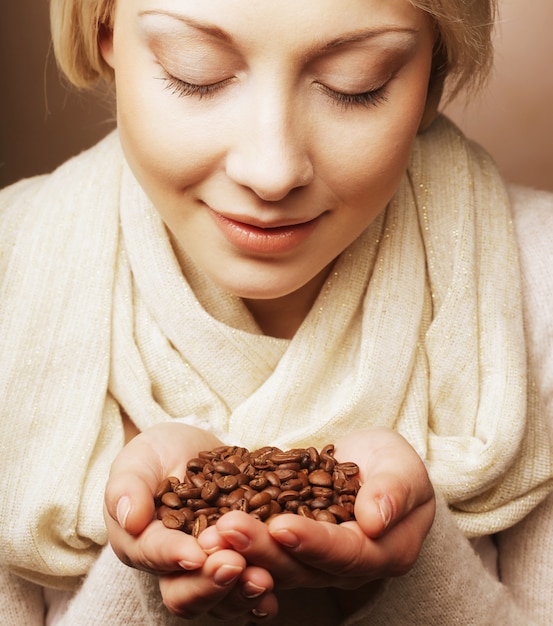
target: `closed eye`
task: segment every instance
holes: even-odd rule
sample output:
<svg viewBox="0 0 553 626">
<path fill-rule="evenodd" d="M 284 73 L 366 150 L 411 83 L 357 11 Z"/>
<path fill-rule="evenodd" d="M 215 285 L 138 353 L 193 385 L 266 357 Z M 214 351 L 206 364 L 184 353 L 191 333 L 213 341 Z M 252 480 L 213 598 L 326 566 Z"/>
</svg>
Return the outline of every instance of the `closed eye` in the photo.
<svg viewBox="0 0 553 626">
<path fill-rule="evenodd" d="M 165 89 L 178 97 L 186 97 L 195 96 L 199 99 L 210 97 L 226 86 L 233 78 L 227 78 L 223 80 L 208 84 L 197 84 L 188 82 L 177 78 L 166 73 L 165 75 L 159 79 L 165 81 Z"/>
<path fill-rule="evenodd" d="M 350 94 L 338 91 L 321 84 L 318 85 L 334 102 L 346 109 L 361 107 L 377 106 L 387 101 L 387 83 L 378 88 L 364 92 Z"/>
</svg>

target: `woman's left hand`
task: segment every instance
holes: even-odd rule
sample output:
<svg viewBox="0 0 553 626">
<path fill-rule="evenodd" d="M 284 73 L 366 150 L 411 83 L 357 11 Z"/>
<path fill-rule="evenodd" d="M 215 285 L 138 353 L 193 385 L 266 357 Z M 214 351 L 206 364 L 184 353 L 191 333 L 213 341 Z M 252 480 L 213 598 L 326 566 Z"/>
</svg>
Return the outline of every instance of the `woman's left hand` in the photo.
<svg viewBox="0 0 553 626">
<path fill-rule="evenodd" d="M 414 565 L 434 517 L 435 505 L 433 489 L 422 461 L 412 447 L 398 433 L 383 429 L 368 429 L 353 433 L 336 443 L 335 455 L 337 459 L 356 462 L 359 466 L 362 486 L 357 496 L 355 507 L 356 521 L 333 525 L 293 515 L 279 515 L 268 526 L 240 512 L 229 513 L 220 518 L 215 527 L 208 528 L 199 538 L 200 545 L 209 552 L 231 548 L 242 554 L 249 564 L 267 569 L 279 588 L 316 587 L 334 587 L 342 589 L 355 589 L 377 579 L 404 574 Z"/>
</svg>

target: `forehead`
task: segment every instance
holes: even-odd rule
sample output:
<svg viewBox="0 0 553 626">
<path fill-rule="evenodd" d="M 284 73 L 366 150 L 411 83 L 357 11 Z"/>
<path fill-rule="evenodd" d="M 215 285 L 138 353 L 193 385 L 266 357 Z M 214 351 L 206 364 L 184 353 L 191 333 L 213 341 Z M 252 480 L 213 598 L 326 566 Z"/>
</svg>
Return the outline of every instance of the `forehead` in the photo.
<svg viewBox="0 0 553 626">
<path fill-rule="evenodd" d="M 418 32 L 428 25 L 428 15 L 405 0 L 168 0 L 118 0 L 116 19 L 139 17 L 150 21 L 157 20 L 158 28 L 177 31 L 181 29 L 192 27 L 227 42 L 254 47 L 258 45 L 295 46 L 299 48 L 337 45 L 344 38 L 364 37 L 367 32 L 391 31 L 404 32 Z"/>
</svg>

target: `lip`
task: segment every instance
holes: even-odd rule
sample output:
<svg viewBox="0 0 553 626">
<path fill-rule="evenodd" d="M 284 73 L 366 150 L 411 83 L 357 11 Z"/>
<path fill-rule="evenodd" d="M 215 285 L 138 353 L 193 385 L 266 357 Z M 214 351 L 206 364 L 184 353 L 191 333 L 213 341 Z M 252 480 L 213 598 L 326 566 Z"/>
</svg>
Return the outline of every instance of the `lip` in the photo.
<svg viewBox="0 0 553 626">
<path fill-rule="evenodd" d="M 208 207 L 209 213 L 227 241 L 232 245 L 244 252 L 267 255 L 274 254 L 282 254 L 290 251 L 303 243 L 311 234 L 316 227 L 320 216 L 306 222 L 269 226 L 262 226 L 237 220 L 227 217 Z"/>
</svg>

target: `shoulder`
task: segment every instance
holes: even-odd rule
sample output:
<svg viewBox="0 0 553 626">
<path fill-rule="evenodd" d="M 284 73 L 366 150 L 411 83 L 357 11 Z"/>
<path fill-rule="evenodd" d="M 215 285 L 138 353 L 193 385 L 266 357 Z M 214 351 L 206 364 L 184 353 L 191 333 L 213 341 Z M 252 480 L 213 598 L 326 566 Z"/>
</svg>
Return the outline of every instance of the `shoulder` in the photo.
<svg viewBox="0 0 553 626">
<path fill-rule="evenodd" d="M 60 233 L 56 240 L 62 243 L 65 232 L 72 230 L 76 235 L 92 225 L 100 222 L 100 215 L 116 209 L 114 198 L 117 198 L 116 188 L 124 162 L 117 132 L 112 132 L 95 146 L 68 160 L 52 173 L 22 180 L 0 190 L 0 277 L 4 276 L 12 256 L 17 249 L 34 250 L 46 233 Z"/>
<path fill-rule="evenodd" d="M 514 185 L 508 185 L 508 191 L 511 202 L 512 212 L 517 232 L 517 236 L 523 238 L 537 236 L 540 240 L 544 237 L 550 237 L 553 233 L 553 192 L 537 190 L 531 188 Z"/>
<path fill-rule="evenodd" d="M 550 422 L 553 427 L 553 193 L 512 186 L 509 190 L 516 236 L 518 245 L 522 280 L 522 292 L 530 362 L 536 376 L 546 407 Z"/>
<path fill-rule="evenodd" d="M 90 191 L 92 195 L 100 195 L 103 183 L 108 183 L 121 167 L 123 159 L 117 132 L 112 132 L 94 146 L 71 158 L 51 173 L 21 180 L 5 188 L 0 190 L 0 241 L 4 241 L 6 231 L 12 230 L 15 223 L 20 222 L 32 212 L 32 220 L 41 215 L 50 216 L 59 206 L 76 207 L 81 203 L 76 201 Z"/>
<path fill-rule="evenodd" d="M 527 296 L 553 294 L 553 193 L 516 186 L 510 186 L 508 190 L 511 202 L 512 215 L 520 258 L 523 282 L 523 287 L 530 290 Z"/>
</svg>

